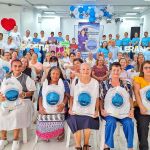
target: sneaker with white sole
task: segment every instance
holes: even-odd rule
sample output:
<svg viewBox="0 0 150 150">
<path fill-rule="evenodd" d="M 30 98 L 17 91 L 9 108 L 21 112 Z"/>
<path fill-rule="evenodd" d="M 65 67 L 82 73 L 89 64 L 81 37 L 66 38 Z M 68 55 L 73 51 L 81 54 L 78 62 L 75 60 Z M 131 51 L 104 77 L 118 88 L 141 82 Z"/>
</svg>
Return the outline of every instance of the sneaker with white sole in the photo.
<svg viewBox="0 0 150 150">
<path fill-rule="evenodd" d="M 8 145 L 8 141 L 6 140 L 0 140 L 0 150 L 4 150 L 4 148 Z"/>
<path fill-rule="evenodd" d="M 19 141 L 13 141 L 12 148 L 12 150 L 20 150 L 20 146 Z"/>
</svg>

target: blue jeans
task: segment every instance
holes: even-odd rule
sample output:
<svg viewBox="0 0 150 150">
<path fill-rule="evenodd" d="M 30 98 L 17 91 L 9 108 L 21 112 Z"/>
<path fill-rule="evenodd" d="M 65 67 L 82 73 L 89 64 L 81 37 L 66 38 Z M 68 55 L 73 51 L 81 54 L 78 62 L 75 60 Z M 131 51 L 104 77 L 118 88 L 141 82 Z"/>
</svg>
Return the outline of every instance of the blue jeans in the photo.
<svg viewBox="0 0 150 150">
<path fill-rule="evenodd" d="M 105 132 L 105 144 L 111 148 L 114 148 L 114 138 L 113 136 L 116 128 L 116 124 L 118 120 L 123 126 L 123 130 L 127 141 L 128 148 L 133 148 L 133 144 L 134 132 L 134 124 L 132 120 L 132 119 L 127 117 L 127 118 L 120 119 L 110 116 L 108 116 L 103 119 L 106 121 Z"/>
</svg>

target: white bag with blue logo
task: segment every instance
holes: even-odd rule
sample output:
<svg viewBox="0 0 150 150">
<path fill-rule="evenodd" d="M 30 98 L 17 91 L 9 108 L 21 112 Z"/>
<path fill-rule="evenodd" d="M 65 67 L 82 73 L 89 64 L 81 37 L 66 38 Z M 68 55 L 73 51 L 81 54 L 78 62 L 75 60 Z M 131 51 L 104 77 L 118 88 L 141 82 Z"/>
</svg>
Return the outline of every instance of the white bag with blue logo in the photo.
<svg viewBox="0 0 150 150">
<path fill-rule="evenodd" d="M 0 68 L 4 70 L 6 72 L 4 73 L 9 73 L 11 69 L 10 70 L 11 66 L 10 68 L 10 63 L 4 60 L 0 59 Z"/>
<path fill-rule="evenodd" d="M 122 119 L 129 116 L 130 106 L 130 98 L 129 94 L 126 90 L 126 89 L 119 86 L 118 87 L 110 88 L 107 93 L 104 100 L 104 108 L 109 115 L 117 118 Z"/>
<path fill-rule="evenodd" d="M 1 86 L 1 90 L 0 90 L 3 95 L 4 95 L 6 99 L 7 100 L 1 103 L 1 108 L 4 110 L 12 110 L 16 108 L 17 106 L 21 104 L 21 100 L 20 100 L 19 96 L 22 92 L 22 86 L 18 80 L 14 77 L 11 77 L 7 79 L 6 78 L 4 79 Z"/>
<path fill-rule="evenodd" d="M 57 111 L 57 106 L 61 103 L 63 102 L 65 89 L 64 88 L 64 84 L 61 78 L 60 80 L 59 78 L 58 85 L 52 84 L 48 85 L 48 82 L 46 78 L 44 82 L 43 81 L 42 93 L 43 101 L 42 99 L 43 105 L 43 106 L 48 114 L 55 114 L 59 113 Z M 64 109 L 63 111 L 60 113 L 64 113 Z"/>
<path fill-rule="evenodd" d="M 73 113 L 77 114 L 78 115 L 82 115 L 89 116 L 93 117 L 95 113 L 96 99 L 97 101 L 98 96 L 99 86 L 98 82 L 94 79 L 92 78 L 89 84 L 84 84 L 79 81 L 78 82 L 75 86 L 74 89 L 74 94 L 73 105 L 72 109 Z"/>
<path fill-rule="evenodd" d="M 150 115 L 150 86 L 147 86 L 141 89 L 140 90 L 140 94 L 143 105 L 147 108 L 148 111 L 147 114 Z"/>
</svg>

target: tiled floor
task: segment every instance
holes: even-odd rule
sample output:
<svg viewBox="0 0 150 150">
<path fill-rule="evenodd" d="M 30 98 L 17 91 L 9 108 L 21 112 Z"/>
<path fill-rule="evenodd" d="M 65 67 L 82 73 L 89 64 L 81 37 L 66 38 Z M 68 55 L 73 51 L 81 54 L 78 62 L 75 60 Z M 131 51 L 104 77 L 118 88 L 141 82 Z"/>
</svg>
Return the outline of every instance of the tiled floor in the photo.
<svg viewBox="0 0 150 150">
<path fill-rule="evenodd" d="M 34 128 L 28 130 L 28 142 L 27 144 L 23 144 L 21 141 L 21 149 L 19 150 L 74 150 L 73 144 L 74 146 L 73 139 L 72 137 L 71 139 L 71 143 L 69 148 L 66 148 L 65 143 L 66 145 L 66 141 L 62 142 L 57 142 L 56 140 L 52 140 L 48 142 L 42 141 L 38 141 L 38 142 L 35 146 L 35 127 L 32 127 Z M 126 143 L 124 135 L 122 131 L 122 127 L 120 130 L 120 136 L 117 136 L 116 132 L 115 135 L 115 149 L 113 150 L 126 150 L 128 149 L 124 147 L 126 147 Z M 10 140 L 10 144 L 4 149 L 7 150 L 11 150 L 11 147 L 12 143 Z M 90 143 L 93 146 L 93 140 L 95 139 L 91 138 Z M 11 132 L 9 135 L 9 138 L 11 141 L 12 137 Z M 92 147 L 91 150 L 96 150 Z M 137 135 L 135 135 L 135 138 L 137 138 Z M 136 150 L 136 148 L 133 149 Z M 99 148 L 96 149 L 98 150 Z M 136 146 L 136 143 L 135 144 Z"/>
</svg>

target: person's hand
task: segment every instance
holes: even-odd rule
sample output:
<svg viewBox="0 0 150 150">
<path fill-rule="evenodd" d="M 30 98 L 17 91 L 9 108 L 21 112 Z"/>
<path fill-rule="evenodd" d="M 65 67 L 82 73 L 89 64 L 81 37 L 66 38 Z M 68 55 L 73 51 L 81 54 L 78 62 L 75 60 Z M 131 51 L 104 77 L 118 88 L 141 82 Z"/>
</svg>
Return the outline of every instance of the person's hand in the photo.
<svg viewBox="0 0 150 150">
<path fill-rule="evenodd" d="M 106 110 L 102 109 L 101 111 L 101 115 L 104 117 L 108 116 L 108 112 L 107 114 Z"/>
<path fill-rule="evenodd" d="M 72 109 L 69 109 L 69 114 L 71 115 L 75 115 L 72 111 Z"/>
<path fill-rule="evenodd" d="M 39 109 L 39 113 L 43 115 L 47 114 L 44 107 L 42 106 L 40 106 Z"/>
<path fill-rule="evenodd" d="M 134 109 L 131 109 L 129 112 L 129 118 L 134 118 Z"/>
<path fill-rule="evenodd" d="M 24 92 L 23 92 L 18 96 L 22 99 L 24 99 L 26 97 L 26 93 Z"/>
<path fill-rule="evenodd" d="M 147 109 L 145 106 L 141 106 L 143 107 L 140 107 L 140 112 L 142 115 L 146 115 L 148 110 Z"/>
<path fill-rule="evenodd" d="M 65 106 L 64 103 L 60 103 L 62 104 L 57 105 L 57 112 L 62 112 Z"/>
<path fill-rule="evenodd" d="M 103 80 L 103 77 L 98 77 L 98 80 L 101 81 Z"/>
<path fill-rule="evenodd" d="M 99 112 L 97 111 L 95 111 L 93 118 L 97 118 L 99 116 Z"/>
<path fill-rule="evenodd" d="M 4 102 L 6 99 L 4 95 L 0 92 L 0 102 Z"/>
</svg>

